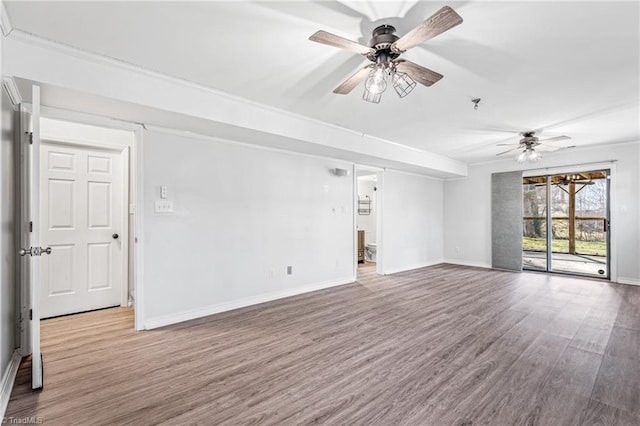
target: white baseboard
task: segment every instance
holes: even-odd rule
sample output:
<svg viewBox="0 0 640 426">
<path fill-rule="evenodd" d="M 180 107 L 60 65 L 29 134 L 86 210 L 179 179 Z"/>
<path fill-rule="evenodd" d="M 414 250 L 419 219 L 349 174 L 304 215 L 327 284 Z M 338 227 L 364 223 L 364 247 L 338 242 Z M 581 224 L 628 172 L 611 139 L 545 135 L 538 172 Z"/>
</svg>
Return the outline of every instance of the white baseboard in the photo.
<svg viewBox="0 0 640 426">
<path fill-rule="evenodd" d="M 620 284 L 622 284 L 635 285 L 640 286 L 640 279 L 635 278 L 631 278 L 619 277 L 618 278 L 616 282 Z"/>
<path fill-rule="evenodd" d="M 387 275 L 417 269 L 421 268 L 428 267 L 443 263 L 443 259 L 437 259 L 439 260 L 430 261 L 418 264 L 409 265 L 387 269 L 384 270 L 384 275 Z"/>
<path fill-rule="evenodd" d="M 12 392 L 17 372 L 22 358 L 19 350 L 15 350 L 3 376 L 0 385 L 0 419 L 4 419 L 5 412 Z"/>
<path fill-rule="evenodd" d="M 228 311 L 284 298 L 337 286 L 353 283 L 356 278 L 347 278 L 318 283 L 297 288 L 293 288 L 232 301 L 222 303 L 214 305 L 149 319 L 144 321 L 144 329 L 149 330 L 194 319 Z"/>
<path fill-rule="evenodd" d="M 492 265 L 488 263 L 471 261 L 467 261 L 458 259 L 444 259 L 443 262 L 444 263 L 459 265 L 464 266 L 478 267 L 483 268 L 492 269 Z"/>
</svg>

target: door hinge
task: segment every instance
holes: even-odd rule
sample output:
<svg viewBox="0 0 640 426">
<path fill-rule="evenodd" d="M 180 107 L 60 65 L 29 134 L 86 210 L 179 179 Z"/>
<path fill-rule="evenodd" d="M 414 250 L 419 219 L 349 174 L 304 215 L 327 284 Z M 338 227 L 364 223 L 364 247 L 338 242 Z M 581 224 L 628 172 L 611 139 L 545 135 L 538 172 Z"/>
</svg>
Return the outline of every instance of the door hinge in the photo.
<svg viewBox="0 0 640 426">
<path fill-rule="evenodd" d="M 29 311 L 29 320 L 33 320 L 33 312 L 31 308 Z"/>
<path fill-rule="evenodd" d="M 31 220 L 29 223 L 29 232 L 33 232 L 33 223 Z"/>
<path fill-rule="evenodd" d="M 25 132 L 27 136 L 27 138 L 29 142 L 29 144 L 33 144 L 33 133 L 31 132 Z"/>
</svg>

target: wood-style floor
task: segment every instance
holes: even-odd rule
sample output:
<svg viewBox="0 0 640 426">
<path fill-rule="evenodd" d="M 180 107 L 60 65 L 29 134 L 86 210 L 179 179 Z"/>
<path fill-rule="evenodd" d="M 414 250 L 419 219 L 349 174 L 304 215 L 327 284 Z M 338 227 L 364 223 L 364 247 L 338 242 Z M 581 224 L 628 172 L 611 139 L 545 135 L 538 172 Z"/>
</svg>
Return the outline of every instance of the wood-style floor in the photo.
<svg viewBox="0 0 640 426">
<path fill-rule="evenodd" d="M 376 276 L 372 267 L 361 268 L 357 283 L 243 309 L 147 332 L 133 332 L 132 310 L 120 308 L 42 321 L 45 385 L 42 393 L 29 390 L 30 363 L 23 363 L 6 415 L 12 417 L 41 416 L 45 424 L 264 424 L 463 425 L 477 424 L 498 425 L 640 425 L 640 288 L 598 281 L 531 273 L 512 273 L 448 265 L 443 265 L 382 277 Z"/>
</svg>

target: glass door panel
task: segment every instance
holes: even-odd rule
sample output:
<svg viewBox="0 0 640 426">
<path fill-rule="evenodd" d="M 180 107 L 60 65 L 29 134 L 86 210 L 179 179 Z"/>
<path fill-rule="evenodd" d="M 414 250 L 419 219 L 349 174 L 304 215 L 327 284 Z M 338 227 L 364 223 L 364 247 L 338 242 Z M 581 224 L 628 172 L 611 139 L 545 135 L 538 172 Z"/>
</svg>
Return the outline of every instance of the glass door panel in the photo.
<svg viewBox="0 0 640 426">
<path fill-rule="evenodd" d="M 523 268 L 535 270 L 547 270 L 547 176 L 523 177 Z"/>
</svg>

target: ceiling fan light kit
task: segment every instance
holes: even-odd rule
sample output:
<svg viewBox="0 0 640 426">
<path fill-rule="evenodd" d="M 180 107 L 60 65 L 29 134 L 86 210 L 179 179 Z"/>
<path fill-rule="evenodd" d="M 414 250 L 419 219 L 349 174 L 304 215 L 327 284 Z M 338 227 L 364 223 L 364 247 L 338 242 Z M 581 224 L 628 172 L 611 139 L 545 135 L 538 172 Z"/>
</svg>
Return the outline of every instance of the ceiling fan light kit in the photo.
<svg viewBox="0 0 640 426">
<path fill-rule="evenodd" d="M 365 87 L 365 89 L 362 98 L 364 101 L 377 104 L 380 103 L 382 93 L 380 92 L 375 93 L 370 91 Z"/>
<path fill-rule="evenodd" d="M 389 77 L 396 93 L 402 98 L 409 94 L 419 83 L 428 87 L 440 80 L 444 76 L 407 60 L 399 59 L 400 55 L 409 49 L 442 33 L 462 23 L 462 19 L 451 7 L 445 6 L 439 10 L 424 22 L 401 37 L 395 35 L 396 29 L 390 25 L 381 25 L 374 29 L 368 46 L 341 37 L 321 30 L 313 34 L 309 39 L 316 42 L 348 50 L 363 55 L 373 63 L 366 66 L 354 74 L 338 86 L 333 92 L 337 94 L 349 94 L 360 82 L 365 81 L 365 88 L 362 99 L 368 102 L 379 103 L 381 99 L 381 94 L 387 89 L 387 77 Z"/>
<path fill-rule="evenodd" d="M 395 71 L 392 76 L 393 86 L 396 92 L 400 98 L 404 98 L 407 95 L 416 87 L 417 83 L 406 73 L 402 73 Z"/>
<path fill-rule="evenodd" d="M 387 89 L 387 76 L 391 76 L 391 82 L 394 89 L 400 98 L 403 98 L 411 92 L 416 87 L 417 83 L 406 73 L 397 71 L 394 66 L 390 66 L 386 65 L 378 65 L 370 72 L 365 82 L 365 86 L 362 99 L 368 102 L 376 103 L 380 102 L 382 93 Z"/>
<path fill-rule="evenodd" d="M 541 160 L 541 155 L 536 151 L 532 148 L 525 148 L 524 151 L 517 156 L 515 158 L 518 163 L 522 164 L 526 162 L 535 163 L 536 163 Z"/>
</svg>

